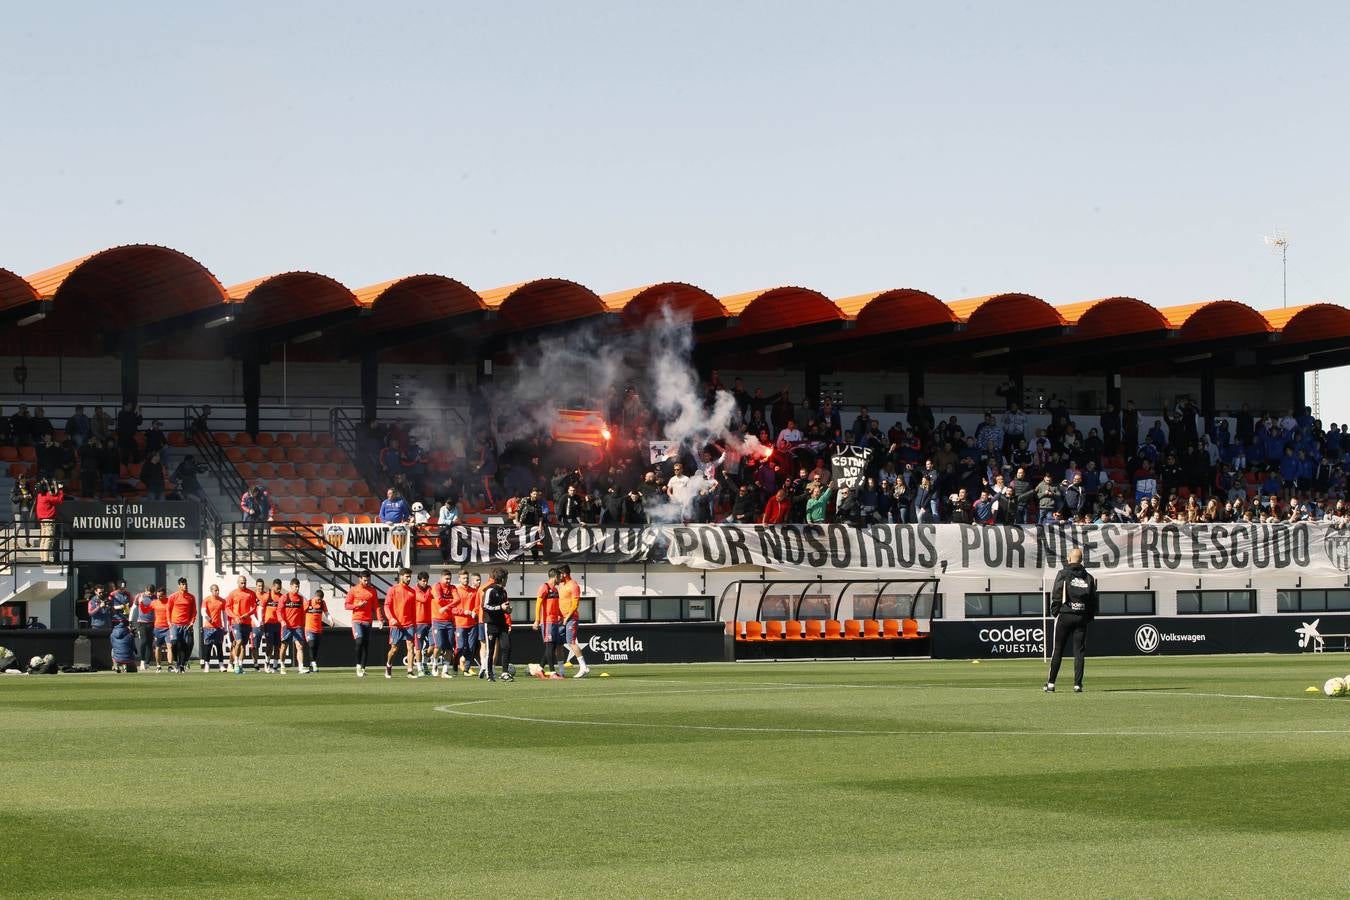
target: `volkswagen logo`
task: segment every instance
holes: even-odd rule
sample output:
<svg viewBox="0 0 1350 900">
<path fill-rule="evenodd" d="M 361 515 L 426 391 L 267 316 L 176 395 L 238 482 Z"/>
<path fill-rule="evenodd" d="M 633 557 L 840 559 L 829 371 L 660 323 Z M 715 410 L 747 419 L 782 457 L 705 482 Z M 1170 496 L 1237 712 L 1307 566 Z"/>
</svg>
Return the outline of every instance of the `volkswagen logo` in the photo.
<svg viewBox="0 0 1350 900">
<path fill-rule="evenodd" d="M 1156 627 L 1150 624 L 1145 624 L 1138 627 L 1134 634 L 1134 642 L 1138 650 L 1143 653 L 1151 653 L 1156 652 L 1160 644 L 1160 635 Z"/>
</svg>

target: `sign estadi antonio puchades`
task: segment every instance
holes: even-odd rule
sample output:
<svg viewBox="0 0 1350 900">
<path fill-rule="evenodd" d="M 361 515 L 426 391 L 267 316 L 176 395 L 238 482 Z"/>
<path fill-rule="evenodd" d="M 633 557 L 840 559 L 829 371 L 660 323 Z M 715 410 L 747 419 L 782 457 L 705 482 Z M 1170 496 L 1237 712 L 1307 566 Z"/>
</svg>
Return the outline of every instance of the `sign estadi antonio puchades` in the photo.
<svg viewBox="0 0 1350 900">
<path fill-rule="evenodd" d="M 201 535 L 201 513 L 199 504 L 194 501 L 127 501 L 67 500 L 58 509 L 58 520 L 69 536 L 75 538 L 180 539 L 199 539 Z"/>
</svg>

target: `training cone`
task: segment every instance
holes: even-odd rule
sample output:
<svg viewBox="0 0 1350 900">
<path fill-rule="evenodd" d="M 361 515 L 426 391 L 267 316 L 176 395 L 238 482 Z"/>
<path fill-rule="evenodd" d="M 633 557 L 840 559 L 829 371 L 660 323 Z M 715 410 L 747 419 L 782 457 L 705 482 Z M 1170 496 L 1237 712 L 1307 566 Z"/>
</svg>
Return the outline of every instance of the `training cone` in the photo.
<svg viewBox="0 0 1350 900">
<path fill-rule="evenodd" d="M 606 677 L 610 677 L 610 673 L 606 672 L 601 672 L 603 673 L 599 673 L 599 677 L 605 678 Z"/>
<path fill-rule="evenodd" d="M 1320 694 L 1321 690 L 1315 686 L 1310 686 L 1305 689 L 1305 693 L 1313 693 Z"/>
</svg>

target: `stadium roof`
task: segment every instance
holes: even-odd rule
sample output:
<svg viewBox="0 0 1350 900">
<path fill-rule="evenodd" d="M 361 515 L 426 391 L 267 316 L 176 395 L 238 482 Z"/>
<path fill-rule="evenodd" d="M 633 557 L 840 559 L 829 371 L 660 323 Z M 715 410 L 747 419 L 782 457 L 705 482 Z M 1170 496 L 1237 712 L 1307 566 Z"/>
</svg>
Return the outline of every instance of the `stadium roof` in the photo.
<svg viewBox="0 0 1350 900">
<path fill-rule="evenodd" d="M 691 283 L 668 281 L 602 294 L 563 278 L 541 278 L 478 292 L 452 277 L 427 273 L 398 278 L 354 290 L 323 274 L 297 271 L 267 276 L 225 288 L 203 264 L 179 251 L 153 244 L 111 247 L 23 277 L 0 267 L 0 323 L 27 327 L 0 331 L 0 352 L 109 353 L 110 336 L 156 330 L 154 337 L 210 323 L 235 341 L 283 341 L 304 330 L 345 326 L 352 335 L 384 335 L 385 348 L 441 329 L 500 350 L 512 336 L 598 319 L 609 327 L 638 328 L 667 307 L 697 324 L 699 353 L 714 363 L 782 365 L 829 348 L 835 365 L 893 367 L 898 349 L 910 360 L 942 367 L 998 367 L 1015 357 L 1029 364 L 1070 359 L 1080 368 L 1197 360 L 1238 368 L 1268 363 L 1313 369 L 1350 357 L 1350 309 L 1326 302 L 1263 312 L 1236 300 L 1225 299 L 1161 308 L 1137 298 L 1118 296 L 1057 305 L 1031 294 L 1011 292 L 947 301 L 917 288 L 894 288 L 834 299 L 805 286 L 778 286 L 719 297 Z M 100 339 L 71 337 L 92 324 Z"/>
</svg>

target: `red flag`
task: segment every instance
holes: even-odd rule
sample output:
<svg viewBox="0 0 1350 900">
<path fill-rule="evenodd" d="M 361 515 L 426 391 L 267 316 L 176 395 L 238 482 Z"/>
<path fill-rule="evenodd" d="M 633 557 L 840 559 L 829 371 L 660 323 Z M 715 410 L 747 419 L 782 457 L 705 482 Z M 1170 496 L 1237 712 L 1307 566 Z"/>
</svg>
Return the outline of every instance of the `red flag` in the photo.
<svg viewBox="0 0 1350 900">
<path fill-rule="evenodd" d="M 559 410 L 557 419 L 552 427 L 552 434 L 555 441 L 584 444 L 597 447 L 603 446 L 607 429 L 602 415 L 599 411 L 589 410 Z"/>
</svg>

